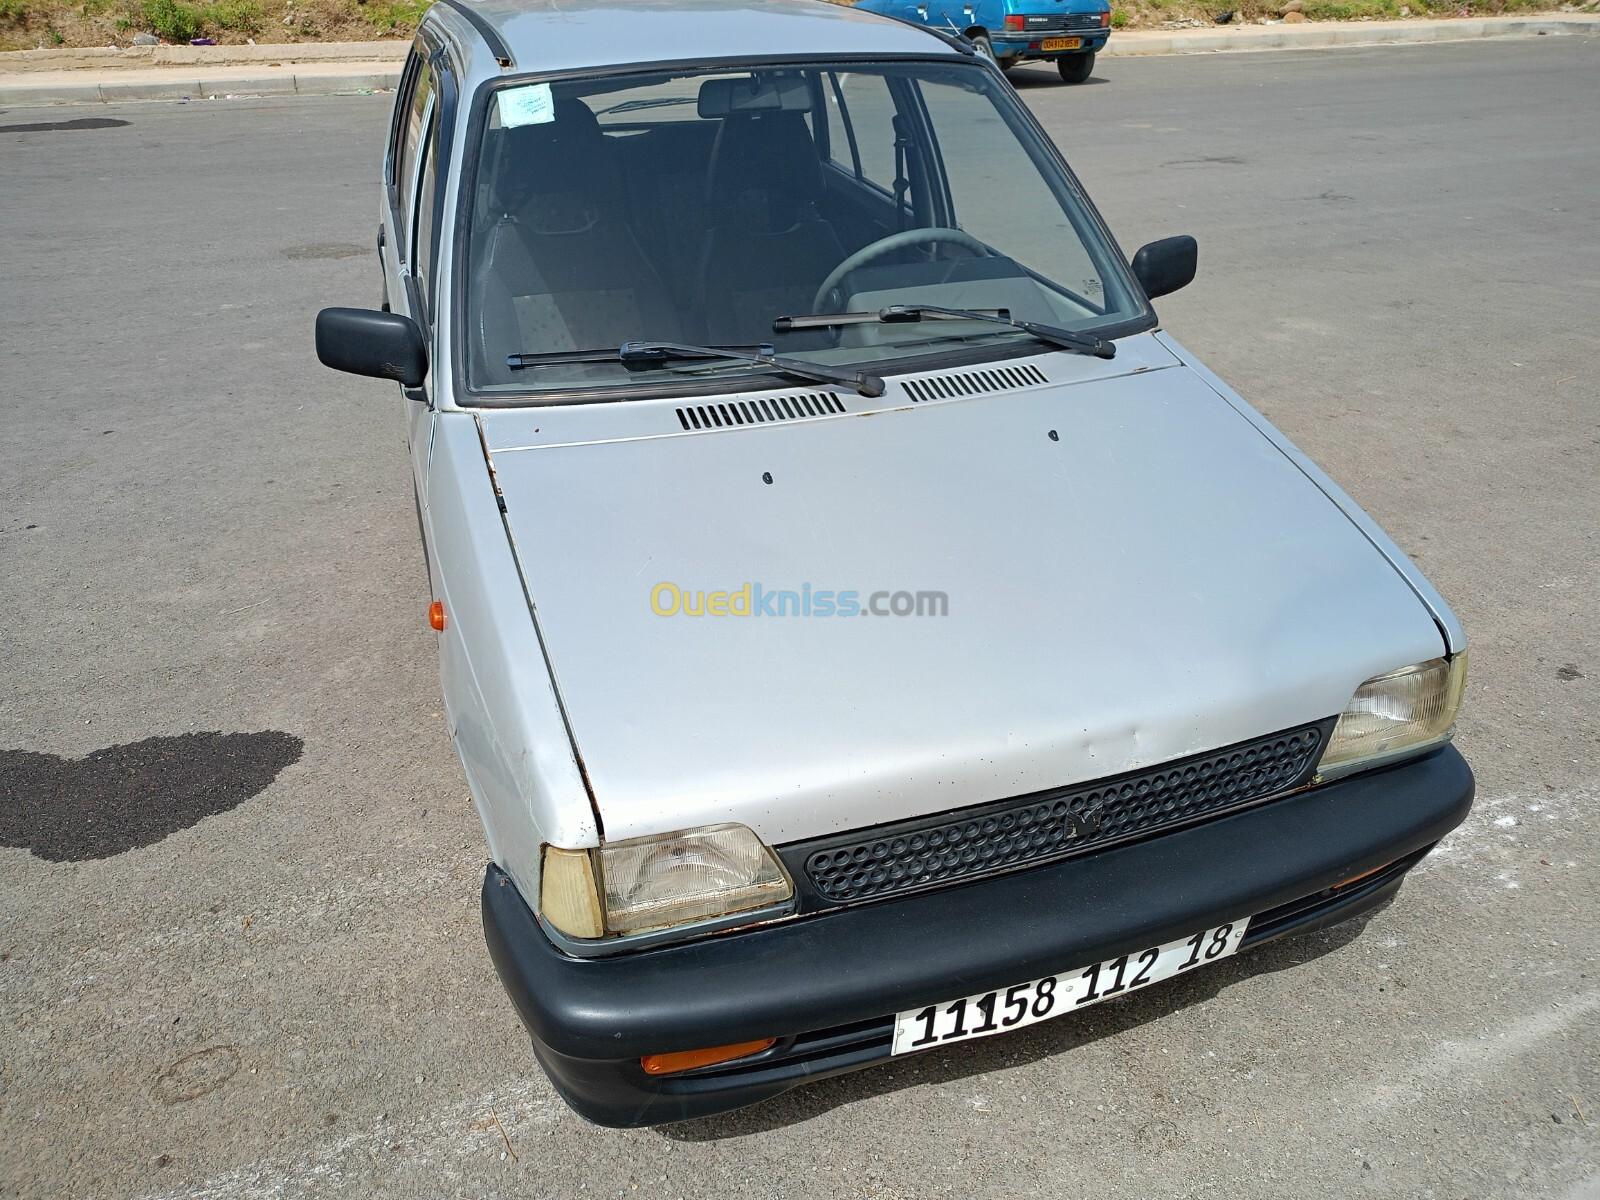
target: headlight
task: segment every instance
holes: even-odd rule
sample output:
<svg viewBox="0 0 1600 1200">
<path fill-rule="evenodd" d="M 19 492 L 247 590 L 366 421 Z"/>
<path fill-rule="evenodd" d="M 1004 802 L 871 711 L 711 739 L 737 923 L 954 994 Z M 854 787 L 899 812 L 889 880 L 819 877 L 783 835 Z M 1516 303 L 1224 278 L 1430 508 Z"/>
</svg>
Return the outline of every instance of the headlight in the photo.
<svg viewBox="0 0 1600 1200">
<path fill-rule="evenodd" d="M 636 933 L 708 920 L 780 904 L 793 896 L 793 885 L 779 861 L 751 830 L 738 824 L 723 824 L 665 835 L 610 843 L 591 851 L 545 847 L 541 889 L 541 913 L 551 925 L 573 937 L 587 937 Z"/>
<path fill-rule="evenodd" d="M 1339 718 L 1318 767 L 1318 778 L 1334 778 L 1448 740 L 1462 699 L 1466 675 L 1466 655 L 1464 651 L 1449 659 L 1435 659 L 1370 679 L 1359 687 Z"/>
</svg>

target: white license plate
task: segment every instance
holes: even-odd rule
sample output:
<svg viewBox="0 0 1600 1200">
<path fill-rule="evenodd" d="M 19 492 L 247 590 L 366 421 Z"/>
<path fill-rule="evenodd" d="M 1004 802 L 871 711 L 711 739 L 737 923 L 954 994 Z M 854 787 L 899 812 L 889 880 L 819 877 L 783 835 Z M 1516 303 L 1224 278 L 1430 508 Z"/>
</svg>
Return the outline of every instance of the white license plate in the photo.
<svg viewBox="0 0 1600 1200">
<path fill-rule="evenodd" d="M 898 1014 L 896 1019 L 892 1052 L 895 1056 L 953 1042 L 1006 1032 L 1081 1009 L 1225 958 L 1237 952 L 1250 921 L 1246 918 L 1155 947 L 1063 973 Z"/>
</svg>

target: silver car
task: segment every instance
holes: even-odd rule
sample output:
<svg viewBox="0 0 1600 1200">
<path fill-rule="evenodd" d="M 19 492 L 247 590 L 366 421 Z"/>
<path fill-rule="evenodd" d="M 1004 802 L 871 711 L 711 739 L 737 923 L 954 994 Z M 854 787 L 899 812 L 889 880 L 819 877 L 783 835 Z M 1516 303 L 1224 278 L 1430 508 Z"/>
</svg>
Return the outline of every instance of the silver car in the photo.
<svg viewBox="0 0 1600 1200">
<path fill-rule="evenodd" d="M 1125 259 L 1067 165 L 994 66 L 961 40 L 812 0 L 705 0 L 692 6 L 541 0 L 441 0 L 424 19 L 396 98 L 378 213 L 383 309 L 327 309 L 317 318 L 317 353 L 328 366 L 401 384 L 449 725 L 489 844 L 481 906 L 490 954 L 554 1085 L 578 1113 L 609 1126 L 651 1124 L 722 1112 L 826 1075 L 1043 1021 L 1375 907 L 1469 810 L 1474 781 L 1449 739 L 1465 681 L 1465 637 L 1453 613 L 1405 555 L 1325 474 L 1161 328 L 1149 301 L 1193 279 L 1195 241 L 1170 237 Z"/>
</svg>

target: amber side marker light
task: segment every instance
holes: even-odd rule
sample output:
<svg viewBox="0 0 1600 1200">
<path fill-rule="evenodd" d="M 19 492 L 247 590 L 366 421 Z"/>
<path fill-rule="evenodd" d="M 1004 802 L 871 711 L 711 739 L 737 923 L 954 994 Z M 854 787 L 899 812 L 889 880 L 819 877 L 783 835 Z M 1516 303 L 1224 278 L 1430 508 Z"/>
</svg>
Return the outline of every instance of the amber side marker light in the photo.
<svg viewBox="0 0 1600 1200">
<path fill-rule="evenodd" d="M 446 618 L 444 606 L 441 601 L 434 600 L 431 604 L 428 611 L 428 618 L 429 624 L 434 631 L 441 632 L 446 628 Z"/>
<path fill-rule="evenodd" d="M 758 1040 L 687 1051 L 643 1056 L 640 1061 L 644 1072 L 653 1075 L 665 1075 L 728 1062 L 758 1053 L 774 1045 L 776 1038 L 767 1038 Z"/>
<path fill-rule="evenodd" d="M 1378 874 L 1388 868 L 1393 863 L 1385 863 L 1368 871 L 1346 878 L 1334 884 L 1332 890 L 1340 890 Z"/>
</svg>

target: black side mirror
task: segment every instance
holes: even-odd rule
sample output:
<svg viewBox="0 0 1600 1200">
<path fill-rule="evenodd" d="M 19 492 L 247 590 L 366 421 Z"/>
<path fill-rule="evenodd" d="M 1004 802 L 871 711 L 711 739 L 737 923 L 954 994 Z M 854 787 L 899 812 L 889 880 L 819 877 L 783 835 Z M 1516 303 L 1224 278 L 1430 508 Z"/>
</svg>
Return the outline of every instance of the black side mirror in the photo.
<svg viewBox="0 0 1600 1200">
<path fill-rule="evenodd" d="M 375 310 L 337 307 L 324 309 L 317 315 L 315 333 L 318 359 L 327 367 L 360 375 L 395 380 L 407 388 L 418 388 L 426 378 L 428 367 L 427 349 L 421 329 L 409 317 Z"/>
<path fill-rule="evenodd" d="M 1194 280 L 1197 268 L 1197 242 L 1191 235 L 1178 235 L 1149 243 L 1138 250 L 1132 261 L 1132 269 L 1150 299 L 1176 292 Z"/>
</svg>

